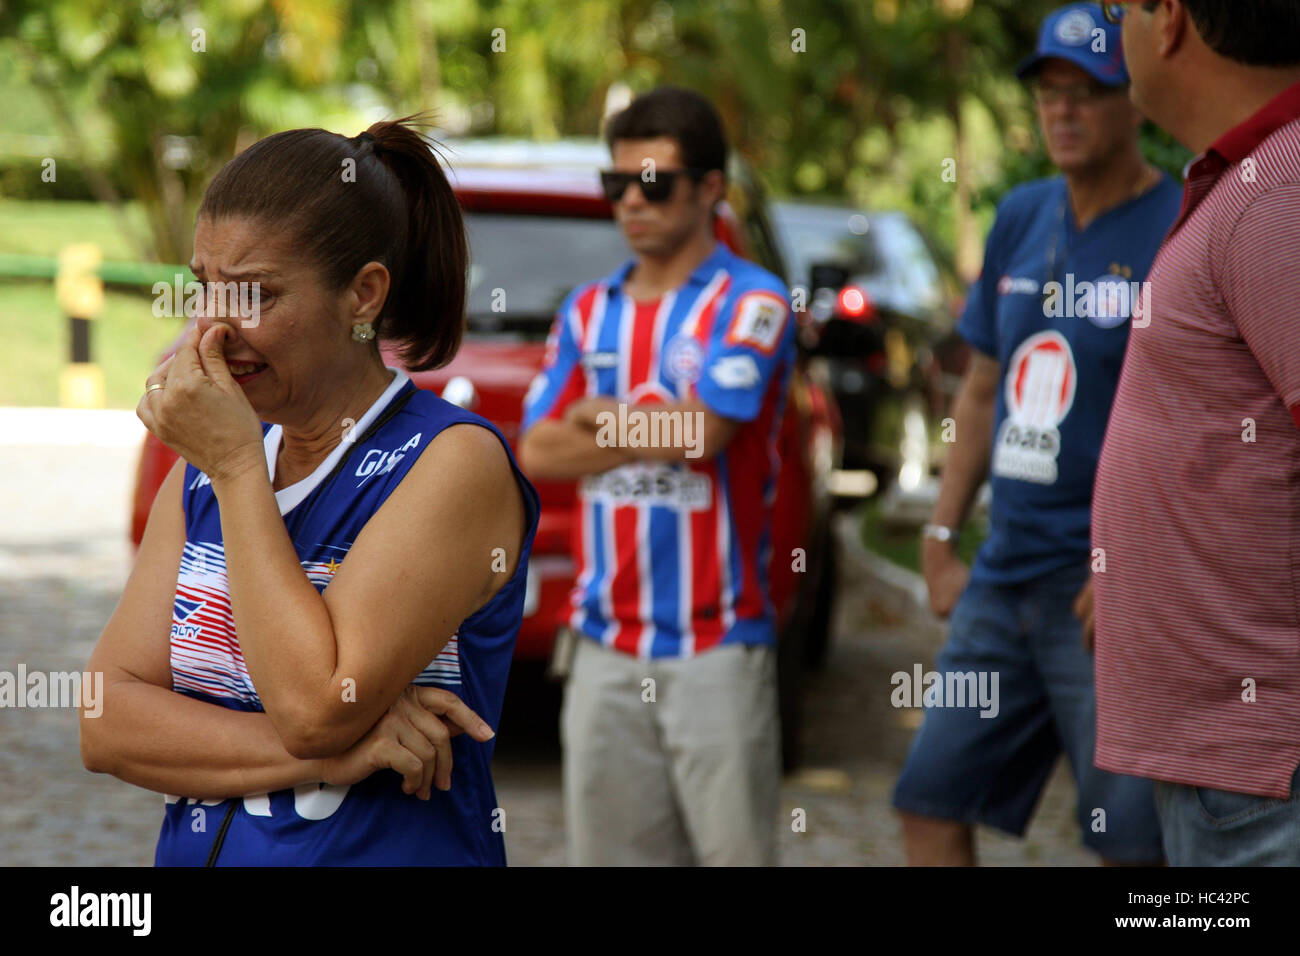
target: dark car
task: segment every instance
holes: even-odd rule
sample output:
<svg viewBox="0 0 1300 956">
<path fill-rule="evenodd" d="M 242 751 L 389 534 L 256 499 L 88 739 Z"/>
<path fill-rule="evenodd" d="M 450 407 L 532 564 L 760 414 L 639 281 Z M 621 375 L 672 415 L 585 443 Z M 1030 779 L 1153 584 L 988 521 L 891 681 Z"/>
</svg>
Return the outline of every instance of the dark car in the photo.
<svg viewBox="0 0 1300 956">
<path fill-rule="evenodd" d="M 954 331 L 960 286 L 949 263 L 902 212 L 865 212 L 850 206 L 778 201 L 771 206 L 779 242 L 792 273 L 792 285 L 802 287 L 815 335 L 810 352 L 826 358 L 830 386 L 843 415 L 845 439 L 843 461 L 845 470 L 866 469 L 877 475 L 879 488 L 918 492 L 931 476 L 931 448 L 954 395 L 965 360 L 965 347 Z"/>
<path fill-rule="evenodd" d="M 448 141 L 452 182 L 463 209 L 471 250 L 467 337 L 454 360 L 442 369 L 409 373 L 415 384 L 491 419 L 516 446 L 525 393 L 540 369 L 551 322 L 564 297 L 576 286 L 611 272 L 631 255 L 600 188 L 597 172 L 609 156 L 598 140 L 541 144 L 521 140 Z M 781 636 L 778 658 L 785 760 L 792 767 L 797 755 L 804 664 L 825 651 L 833 596 L 834 554 L 826 476 L 836 467 L 840 439 L 838 414 L 830 395 L 809 379 L 801 363 L 792 378 L 779 440 L 783 462 L 777 481 L 769 578 Z M 567 622 L 574 572 L 571 545 L 575 483 L 536 481 L 543 508 L 527 574 L 525 617 L 516 645 L 516 660 L 548 661 Z M 763 200 L 742 166 L 731 173 L 731 191 L 719 211 L 714 231 L 729 247 L 785 278 L 785 271 L 766 220 Z M 135 495 L 134 538 L 138 545 L 151 502 L 175 455 L 151 435 L 146 438 Z M 396 353 L 381 341 L 386 364 L 400 366 Z M 791 554 L 803 548 L 807 566 L 796 570 Z"/>
</svg>

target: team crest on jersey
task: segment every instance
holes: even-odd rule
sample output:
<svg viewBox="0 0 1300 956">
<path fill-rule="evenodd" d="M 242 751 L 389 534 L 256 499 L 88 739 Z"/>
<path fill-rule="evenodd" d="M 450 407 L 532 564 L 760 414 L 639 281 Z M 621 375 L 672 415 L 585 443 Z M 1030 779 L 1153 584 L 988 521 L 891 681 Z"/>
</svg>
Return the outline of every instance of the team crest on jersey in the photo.
<svg viewBox="0 0 1300 956">
<path fill-rule="evenodd" d="M 1114 274 L 1105 274 L 1094 281 L 1095 301 L 1092 310 L 1085 316 L 1095 325 L 1104 329 L 1114 328 L 1130 318 L 1133 308 L 1131 287 L 1135 285 Z"/>
<path fill-rule="evenodd" d="M 1077 368 L 1069 343 L 1058 331 L 1046 331 L 1027 337 L 1015 351 L 1008 366 L 1004 387 L 1007 413 L 996 437 L 991 471 L 997 476 L 1042 484 L 1054 484 L 1058 477 L 1057 462 L 1061 445 L 1059 426 L 1072 406 L 1077 384 Z"/>
<path fill-rule="evenodd" d="M 672 381 L 694 383 L 698 381 L 702 373 L 704 358 L 704 350 L 699 341 L 692 336 L 684 335 L 677 335 L 669 343 L 665 351 L 664 361 L 668 376 Z"/>
<path fill-rule="evenodd" d="M 741 297 L 736 312 L 726 336 L 726 342 L 730 345 L 745 345 L 756 348 L 767 355 L 774 352 L 784 326 L 789 304 L 772 292 L 762 291 L 749 293 Z"/>
</svg>

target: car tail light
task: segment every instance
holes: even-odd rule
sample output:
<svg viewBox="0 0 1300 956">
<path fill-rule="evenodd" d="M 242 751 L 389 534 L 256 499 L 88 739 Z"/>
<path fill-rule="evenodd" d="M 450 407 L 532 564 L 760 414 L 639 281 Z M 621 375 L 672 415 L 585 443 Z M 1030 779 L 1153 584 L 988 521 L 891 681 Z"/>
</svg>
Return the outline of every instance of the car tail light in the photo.
<svg viewBox="0 0 1300 956">
<path fill-rule="evenodd" d="M 837 309 L 839 315 L 844 318 L 864 323 L 871 322 L 875 316 L 873 304 L 864 290 L 855 285 L 845 285 L 838 294 Z"/>
</svg>

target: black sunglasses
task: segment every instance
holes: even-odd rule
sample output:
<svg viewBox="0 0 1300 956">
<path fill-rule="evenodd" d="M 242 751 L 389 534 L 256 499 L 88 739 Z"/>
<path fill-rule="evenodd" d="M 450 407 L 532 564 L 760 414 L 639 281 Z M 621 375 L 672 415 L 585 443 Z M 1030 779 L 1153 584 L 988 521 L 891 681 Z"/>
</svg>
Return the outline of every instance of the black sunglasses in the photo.
<svg viewBox="0 0 1300 956">
<path fill-rule="evenodd" d="M 652 173 L 626 172 L 604 170 L 600 172 L 601 183 L 606 200 L 612 203 L 620 201 L 629 185 L 637 183 L 647 202 L 665 202 L 671 197 L 678 176 L 686 175 L 697 183 L 708 170 L 696 168 L 687 168 L 679 170 L 656 170 Z"/>
</svg>

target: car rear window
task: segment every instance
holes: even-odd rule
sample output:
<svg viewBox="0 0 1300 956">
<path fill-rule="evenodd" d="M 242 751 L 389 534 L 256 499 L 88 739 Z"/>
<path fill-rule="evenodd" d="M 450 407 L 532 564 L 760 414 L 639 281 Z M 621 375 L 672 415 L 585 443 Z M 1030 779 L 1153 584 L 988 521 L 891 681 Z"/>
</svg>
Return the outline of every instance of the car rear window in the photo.
<svg viewBox="0 0 1300 956">
<path fill-rule="evenodd" d="M 879 216 L 873 222 L 877 241 L 889 251 L 895 280 L 903 286 L 908 299 L 927 309 L 939 308 L 944 300 L 940 274 L 923 238 L 907 220 L 900 216 Z"/>
<path fill-rule="evenodd" d="M 854 276 L 870 276 L 882 271 L 884 265 L 867 217 L 849 211 L 792 209 L 778 206 L 774 213 L 774 220 L 781 235 L 792 282 L 796 284 L 808 283 L 812 266 L 819 264 L 836 264 L 846 269 Z"/>
<path fill-rule="evenodd" d="M 468 309 L 470 327 L 477 331 L 509 330 L 544 335 L 565 296 L 578 285 L 604 277 L 628 259 L 631 254 L 615 221 L 607 219 L 474 212 L 464 215 L 471 252 L 471 264 Z"/>
</svg>

